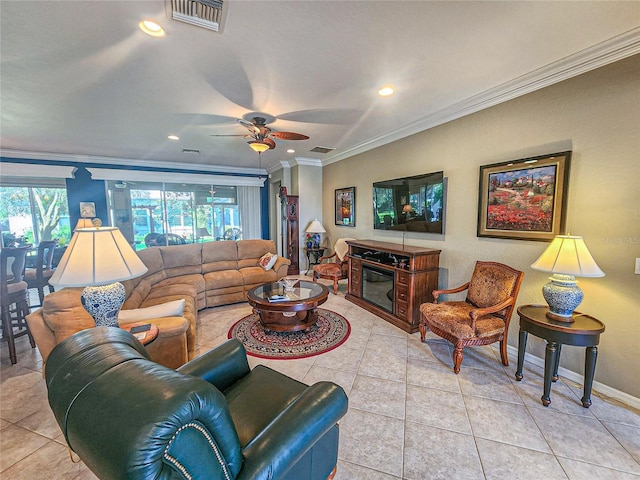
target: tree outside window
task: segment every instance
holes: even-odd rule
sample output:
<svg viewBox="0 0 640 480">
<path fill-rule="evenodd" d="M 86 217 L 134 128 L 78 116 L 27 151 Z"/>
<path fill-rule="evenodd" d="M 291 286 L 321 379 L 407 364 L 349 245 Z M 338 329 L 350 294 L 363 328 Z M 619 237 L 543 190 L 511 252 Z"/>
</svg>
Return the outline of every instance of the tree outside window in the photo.
<svg viewBox="0 0 640 480">
<path fill-rule="evenodd" d="M 69 242 L 71 230 L 69 223 L 69 217 L 66 190 L 62 188 L 36 187 L 21 187 L 0 187 L 0 228 L 2 232 L 3 245 L 13 244 L 36 243 L 45 240 L 58 240 L 60 246 Z"/>
</svg>

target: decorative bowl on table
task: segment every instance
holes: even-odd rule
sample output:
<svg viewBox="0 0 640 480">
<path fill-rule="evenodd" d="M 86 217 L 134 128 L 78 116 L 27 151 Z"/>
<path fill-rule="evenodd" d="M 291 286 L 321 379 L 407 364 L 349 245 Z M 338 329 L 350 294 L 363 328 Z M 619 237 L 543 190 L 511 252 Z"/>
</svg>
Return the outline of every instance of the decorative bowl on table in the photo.
<svg viewBox="0 0 640 480">
<path fill-rule="evenodd" d="M 286 277 L 282 279 L 281 278 L 281 282 L 284 286 L 285 291 L 291 291 L 293 290 L 295 285 L 297 284 L 298 280 L 297 278 Z"/>
</svg>

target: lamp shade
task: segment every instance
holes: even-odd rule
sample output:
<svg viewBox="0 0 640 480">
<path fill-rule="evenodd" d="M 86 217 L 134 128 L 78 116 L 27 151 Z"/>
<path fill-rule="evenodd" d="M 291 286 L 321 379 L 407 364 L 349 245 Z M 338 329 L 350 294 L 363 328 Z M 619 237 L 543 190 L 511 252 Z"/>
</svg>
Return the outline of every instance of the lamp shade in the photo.
<svg viewBox="0 0 640 480">
<path fill-rule="evenodd" d="M 75 287 L 104 285 L 137 277 L 147 272 L 147 268 L 134 251 L 117 227 L 102 227 L 100 228 L 81 228 L 76 230 L 55 272 L 48 282 L 56 287 Z"/>
<path fill-rule="evenodd" d="M 198 237 L 211 236 L 211 235 L 207 228 L 205 227 L 201 227 L 197 229 L 197 235 Z"/>
<path fill-rule="evenodd" d="M 558 235 L 551 243 L 542 254 L 531 266 L 531 268 L 542 271 L 582 277 L 602 277 L 606 275 L 598 266 L 589 251 L 582 236 Z"/>
<path fill-rule="evenodd" d="M 413 210 L 411 205 L 409 204 L 405 204 L 403 207 L 402 212 L 405 213 L 411 213 Z"/>
<path fill-rule="evenodd" d="M 305 231 L 307 233 L 325 233 L 326 231 L 320 222 L 316 219 L 314 219 L 309 226 Z"/>
</svg>

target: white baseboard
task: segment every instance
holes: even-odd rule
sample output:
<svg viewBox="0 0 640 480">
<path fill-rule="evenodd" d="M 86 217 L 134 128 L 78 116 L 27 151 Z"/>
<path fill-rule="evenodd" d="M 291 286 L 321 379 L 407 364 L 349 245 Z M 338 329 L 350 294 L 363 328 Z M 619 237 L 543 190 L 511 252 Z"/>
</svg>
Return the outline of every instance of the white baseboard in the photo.
<svg viewBox="0 0 640 480">
<path fill-rule="evenodd" d="M 626 393 L 613 388 L 594 380 L 593 385 L 593 390 L 605 396 L 614 398 L 636 409 L 640 409 L 640 398 L 635 397 Z M 559 367 L 557 374 L 583 386 L 584 376 L 562 367 Z M 525 353 L 525 360 L 544 369 L 544 360 L 529 353 Z M 518 354 L 518 348 L 508 345 L 508 351 L 510 355 L 517 358 Z"/>
</svg>

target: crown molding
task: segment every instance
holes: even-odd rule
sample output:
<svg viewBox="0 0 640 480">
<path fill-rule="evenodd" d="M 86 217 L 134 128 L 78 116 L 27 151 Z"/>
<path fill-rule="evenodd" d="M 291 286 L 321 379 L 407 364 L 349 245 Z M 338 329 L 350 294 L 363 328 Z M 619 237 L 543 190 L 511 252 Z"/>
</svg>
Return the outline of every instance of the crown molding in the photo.
<svg viewBox="0 0 640 480">
<path fill-rule="evenodd" d="M 67 154 L 0 149 L 0 157 L 18 159 L 41 160 L 53 162 L 59 162 L 93 164 L 99 164 L 105 168 L 118 168 L 124 170 L 131 169 L 127 167 L 133 167 L 151 170 L 156 169 L 182 171 L 205 172 L 215 174 L 265 175 L 265 169 L 255 168 L 244 168 L 180 162 L 178 165 L 172 162 L 166 162 L 150 160 L 141 160 L 113 157 L 94 156 L 90 155 Z"/>
<path fill-rule="evenodd" d="M 311 158 L 305 157 L 295 157 L 294 161 L 291 163 L 294 165 L 313 166 L 322 167 L 322 160 L 318 159 Z"/>
<path fill-rule="evenodd" d="M 2 166 L 0 170 L 2 176 L 31 177 L 50 178 L 73 178 L 73 170 L 76 168 L 72 166 L 50 165 L 39 165 L 37 169 L 37 174 L 34 174 L 33 168 L 29 168 L 29 165 L 22 163 L 15 163 L 7 161 L 2 161 Z"/>
<path fill-rule="evenodd" d="M 629 31 L 514 79 L 449 106 L 402 127 L 354 146 L 323 160 L 321 165 L 325 166 L 412 135 L 477 112 L 568 79 L 631 56 L 640 53 L 640 27 Z"/>
</svg>

